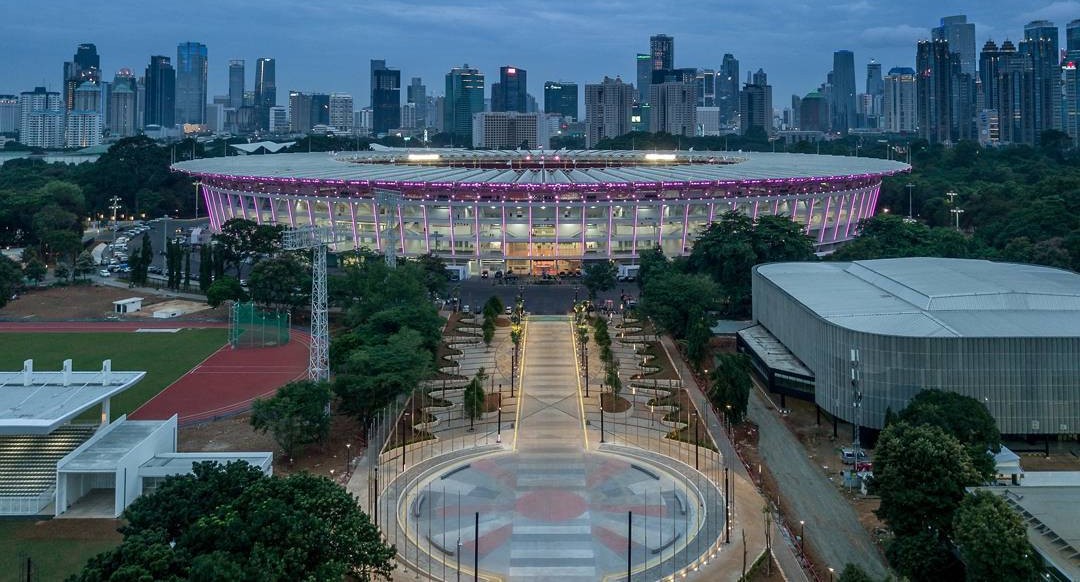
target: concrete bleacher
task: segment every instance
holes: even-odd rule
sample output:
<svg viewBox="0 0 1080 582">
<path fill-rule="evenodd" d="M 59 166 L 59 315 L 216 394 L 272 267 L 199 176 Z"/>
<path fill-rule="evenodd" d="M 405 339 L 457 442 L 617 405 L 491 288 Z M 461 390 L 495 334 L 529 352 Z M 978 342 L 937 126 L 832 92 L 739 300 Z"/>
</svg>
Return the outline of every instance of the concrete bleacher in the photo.
<svg viewBox="0 0 1080 582">
<path fill-rule="evenodd" d="M 0 436 L 0 497 L 22 497 L 35 496 L 52 488 L 56 485 L 57 462 L 90 438 L 98 428 L 98 425 L 67 424 L 46 435 L 12 435 Z"/>
</svg>

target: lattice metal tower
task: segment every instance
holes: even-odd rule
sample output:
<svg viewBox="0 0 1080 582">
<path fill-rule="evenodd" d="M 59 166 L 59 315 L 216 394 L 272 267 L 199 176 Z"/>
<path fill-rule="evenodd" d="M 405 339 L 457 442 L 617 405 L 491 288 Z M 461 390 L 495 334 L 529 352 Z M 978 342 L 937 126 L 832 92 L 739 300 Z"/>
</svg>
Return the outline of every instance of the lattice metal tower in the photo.
<svg viewBox="0 0 1080 582">
<path fill-rule="evenodd" d="M 400 219 L 402 194 L 398 191 L 382 189 L 375 189 L 375 200 L 377 205 L 388 205 L 395 208 Z M 391 269 L 396 268 L 397 262 L 397 258 L 396 254 L 398 246 L 396 241 L 392 246 L 389 240 L 383 246 L 385 260 L 387 264 Z M 395 227 L 391 226 L 387 228 L 387 236 L 393 236 Z M 403 228 L 399 221 L 394 221 L 398 229 Z M 402 236 L 400 229 L 397 234 L 399 238 Z"/>
<path fill-rule="evenodd" d="M 311 381 L 325 381 L 329 379 L 329 341 L 327 295 L 326 255 L 328 245 L 336 242 L 334 232 L 328 227 L 305 226 L 286 230 L 283 237 L 283 249 L 288 250 L 305 250 L 309 249 L 313 250 L 312 263 L 311 318 L 310 332 L 311 340 L 309 356 L 308 376 Z"/>
</svg>

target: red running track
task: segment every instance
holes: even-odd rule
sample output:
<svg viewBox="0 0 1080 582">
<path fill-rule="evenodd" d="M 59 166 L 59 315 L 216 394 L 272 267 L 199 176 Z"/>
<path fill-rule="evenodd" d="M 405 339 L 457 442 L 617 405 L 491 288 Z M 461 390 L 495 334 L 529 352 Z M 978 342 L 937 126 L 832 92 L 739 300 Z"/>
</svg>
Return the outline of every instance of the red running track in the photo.
<svg viewBox="0 0 1080 582">
<path fill-rule="evenodd" d="M 229 324 L 216 322 L 166 322 L 156 321 L 134 322 L 129 321 L 117 322 L 101 321 L 103 322 L 0 322 L 0 332 L 47 333 L 45 332 L 68 333 L 109 332 L 131 332 L 140 329 L 226 328 Z"/>
<path fill-rule="evenodd" d="M 280 387 L 289 382 L 306 378 L 310 339 L 308 335 L 292 329 L 290 342 L 284 346 L 235 350 L 228 346 L 224 346 L 128 416 L 134 420 L 150 420 L 167 419 L 175 413 L 181 425 L 211 420 L 248 410 L 255 399 L 270 396 Z"/>
</svg>

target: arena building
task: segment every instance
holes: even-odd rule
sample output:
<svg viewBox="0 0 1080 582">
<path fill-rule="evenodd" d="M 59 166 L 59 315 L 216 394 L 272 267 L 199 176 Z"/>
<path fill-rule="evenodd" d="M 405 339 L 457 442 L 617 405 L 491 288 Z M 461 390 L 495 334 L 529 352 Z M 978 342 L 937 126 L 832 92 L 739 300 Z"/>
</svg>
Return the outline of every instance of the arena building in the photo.
<svg viewBox="0 0 1080 582">
<path fill-rule="evenodd" d="M 640 252 L 659 244 L 668 256 L 687 255 L 697 232 L 724 211 L 734 209 L 755 217 L 779 214 L 799 223 L 822 250 L 853 237 L 859 220 L 875 214 L 882 177 L 910 170 L 904 163 L 869 158 L 757 153 L 528 150 L 395 149 L 381 148 L 370 152 L 285 154 L 212 158 L 176 163 L 173 169 L 196 177 L 214 229 L 231 218 L 246 218 L 264 223 L 332 225 L 340 251 L 363 247 L 400 256 L 417 256 L 431 252 L 472 272 L 501 270 L 526 275 L 576 271 L 587 260 L 612 259 L 623 264 L 633 263 Z"/>
<path fill-rule="evenodd" d="M 1080 425 L 1080 274 L 1046 267 L 963 259 L 908 258 L 848 262 L 780 263 L 756 266 L 753 276 L 753 315 L 755 326 L 739 332 L 738 343 L 773 391 L 810 399 L 824 412 L 849 423 L 858 419 L 861 427 L 882 429 L 887 411 L 899 412 L 922 389 L 940 389 L 959 393 L 982 401 L 997 421 L 1000 432 L 1007 435 L 1076 436 Z M 852 349 L 858 349 L 857 366 L 852 366 Z M 854 367 L 857 383 L 851 382 Z"/>
</svg>

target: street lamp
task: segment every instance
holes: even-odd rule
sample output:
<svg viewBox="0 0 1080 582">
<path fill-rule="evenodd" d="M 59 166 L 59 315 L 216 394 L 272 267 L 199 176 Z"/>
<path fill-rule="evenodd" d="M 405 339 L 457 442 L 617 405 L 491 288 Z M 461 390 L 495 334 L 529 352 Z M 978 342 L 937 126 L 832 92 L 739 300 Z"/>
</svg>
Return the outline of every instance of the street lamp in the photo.
<svg viewBox="0 0 1080 582">
<path fill-rule="evenodd" d="M 700 423 L 696 409 L 691 411 L 694 422 L 694 438 L 695 470 L 700 470 L 699 461 L 699 429 Z"/>
<path fill-rule="evenodd" d="M 410 416 L 410 412 L 406 411 L 403 415 L 403 421 L 401 425 L 402 460 L 402 471 L 404 472 L 406 465 L 406 442 L 405 431 L 406 425 Z"/>
<path fill-rule="evenodd" d="M 800 527 L 800 534 L 799 538 L 800 546 L 800 552 L 805 554 L 805 523 L 804 519 L 799 521 Z"/>
<path fill-rule="evenodd" d="M 914 188 L 914 184 L 908 183 L 906 187 L 908 191 L 909 205 L 909 209 L 908 218 L 913 219 L 912 189 Z"/>
<path fill-rule="evenodd" d="M 345 474 L 348 474 L 351 462 L 351 443 L 346 443 L 345 469 Z"/>
<path fill-rule="evenodd" d="M 599 400 L 600 413 L 601 427 L 601 443 L 605 443 L 604 417 L 603 397 L 604 393 L 604 386 L 602 383 L 601 390 L 601 394 Z"/>
<path fill-rule="evenodd" d="M 501 428 L 502 424 L 501 422 L 502 410 L 501 405 L 498 407 L 497 430 L 497 443 L 501 443 Z"/>
<path fill-rule="evenodd" d="M 834 578 L 834 568 L 830 567 L 828 568 L 829 576 L 829 582 L 833 582 Z"/>
</svg>

